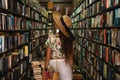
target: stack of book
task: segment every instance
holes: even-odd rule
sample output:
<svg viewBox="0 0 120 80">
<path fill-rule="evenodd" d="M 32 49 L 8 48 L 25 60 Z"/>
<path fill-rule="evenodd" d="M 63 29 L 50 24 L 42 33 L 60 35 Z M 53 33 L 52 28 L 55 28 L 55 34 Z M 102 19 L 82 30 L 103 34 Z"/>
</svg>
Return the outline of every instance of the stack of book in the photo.
<svg viewBox="0 0 120 80">
<path fill-rule="evenodd" d="M 42 80 L 42 66 L 41 61 L 32 61 L 33 74 L 34 79 L 37 80 Z"/>
</svg>

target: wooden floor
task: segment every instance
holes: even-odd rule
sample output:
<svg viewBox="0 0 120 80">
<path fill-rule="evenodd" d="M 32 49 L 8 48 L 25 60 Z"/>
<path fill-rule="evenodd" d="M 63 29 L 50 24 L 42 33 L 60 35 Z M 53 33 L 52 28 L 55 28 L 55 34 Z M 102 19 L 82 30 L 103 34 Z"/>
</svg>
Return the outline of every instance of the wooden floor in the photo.
<svg viewBox="0 0 120 80">
<path fill-rule="evenodd" d="M 42 77 L 41 70 L 39 65 L 42 64 L 42 66 L 44 62 L 38 61 L 33 61 L 32 63 L 33 73 L 33 77 L 32 75 L 31 80 L 42 80 Z M 73 71 L 73 80 L 83 80 L 83 77 L 79 69 L 79 67 L 78 67 L 75 65 L 74 64 Z"/>
</svg>

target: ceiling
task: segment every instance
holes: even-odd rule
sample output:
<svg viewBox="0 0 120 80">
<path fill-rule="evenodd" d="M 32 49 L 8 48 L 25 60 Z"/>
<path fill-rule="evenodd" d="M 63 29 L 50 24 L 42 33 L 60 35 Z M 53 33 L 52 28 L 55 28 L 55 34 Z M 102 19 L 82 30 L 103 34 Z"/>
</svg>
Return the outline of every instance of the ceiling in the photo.
<svg viewBox="0 0 120 80">
<path fill-rule="evenodd" d="M 64 13 L 66 9 L 69 9 L 69 12 L 71 12 L 78 2 L 79 1 L 81 0 L 38 0 L 38 2 L 39 2 L 41 6 L 45 7 L 47 10 L 47 3 L 50 1 L 54 3 L 54 9 L 59 9 Z"/>
<path fill-rule="evenodd" d="M 44 6 L 47 10 L 47 3 L 50 1 L 54 3 L 54 7 L 56 8 L 57 7 L 69 7 L 73 4 L 73 0 L 39 0 L 39 4 L 40 2 L 41 6 Z"/>
</svg>

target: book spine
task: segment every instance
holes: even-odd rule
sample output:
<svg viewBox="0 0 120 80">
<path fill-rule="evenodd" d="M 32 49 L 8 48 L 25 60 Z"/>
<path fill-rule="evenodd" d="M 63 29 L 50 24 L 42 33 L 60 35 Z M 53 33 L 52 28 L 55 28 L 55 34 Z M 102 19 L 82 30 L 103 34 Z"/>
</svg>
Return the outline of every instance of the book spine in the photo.
<svg viewBox="0 0 120 80">
<path fill-rule="evenodd" d="M 24 46 L 24 52 L 25 56 L 28 56 L 28 46 Z"/>
</svg>

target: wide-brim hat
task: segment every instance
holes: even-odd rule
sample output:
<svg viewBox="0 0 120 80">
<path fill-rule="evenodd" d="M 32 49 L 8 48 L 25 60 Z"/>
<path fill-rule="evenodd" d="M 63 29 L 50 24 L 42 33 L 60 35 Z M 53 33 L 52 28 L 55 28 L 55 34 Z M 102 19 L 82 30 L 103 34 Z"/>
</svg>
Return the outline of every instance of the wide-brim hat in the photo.
<svg viewBox="0 0 120 80">
<path fill-rule="evenodd" d="M 58 25 L 57 26 L 64 35 L 68 37 L 70 36 L 68 32 L 65 27 L 61 21 L 60 17 L 61 18 L 62 17 L 65 24 L 66 24 L 67 28 L 71 28 L 72 26 L 72 22 L 70 17 L 66 15 L 63 15 L 63 16 L 57 11 L 53 11 L 53 18 L 54 22 Z"/>
</svg>

